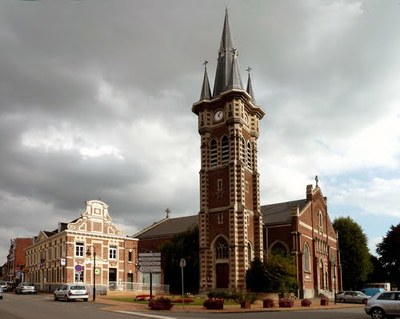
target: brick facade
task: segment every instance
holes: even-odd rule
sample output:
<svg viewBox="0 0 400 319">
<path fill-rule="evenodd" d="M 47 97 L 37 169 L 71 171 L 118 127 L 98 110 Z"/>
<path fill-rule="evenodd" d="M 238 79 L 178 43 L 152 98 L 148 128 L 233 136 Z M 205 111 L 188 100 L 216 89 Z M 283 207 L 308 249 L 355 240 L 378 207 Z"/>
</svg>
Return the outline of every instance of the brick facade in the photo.
<svg viewBox="0 0 400 319">
<path fill-rule="evenodd" d="M 135 263 L 137 259 L 138 243 L 137 239 L 125 236 L 113 223 L 108 212 L 108 205 L 100 201 L 93 200 L 86 202 L 86 211 L 77 219 L 69 223 L 60 223 L 58 229 L 51 232 L 41 230 L 33 245 L 26 249 L 26 279 L 34 282 L 40 290 L 51 291 L 63 283 L 82 282 L 86 284 L 93 284 L 94 278 L 97 287 L 105 289 L 114 288 L 121 282 L 137 282 L 137 273 Z"/>
</svg>

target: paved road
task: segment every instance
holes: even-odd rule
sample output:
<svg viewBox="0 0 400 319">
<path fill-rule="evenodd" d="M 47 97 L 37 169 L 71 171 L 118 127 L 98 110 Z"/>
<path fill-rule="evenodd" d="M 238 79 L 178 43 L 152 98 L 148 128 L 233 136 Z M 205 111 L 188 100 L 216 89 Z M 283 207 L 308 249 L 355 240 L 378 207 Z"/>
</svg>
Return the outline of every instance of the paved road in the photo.
<svg viewBox="0 0 400 319">
<path fill-rule="evenodd" d="M 0 318 L 3 319 L 95 319 L 144 319 L 148 318 L 165 319 L 192 319 L 190 318 L 202 319 L 294 319 L 371 319 L 364 312 L 363 308 L 359 307 L 330 310 L 311 310 L 272 312 L 244 313 L 189 313 L 175 312 L 117 313 L 102 310 L 104 305 L 97 303 L 76 301 L 74 302 L 58 302 L 54 301 L 51 295 L 44 294 L 32 295 L 16 295 L 12 293 L 6 293 L 3 300 L 0 300 Z"/>
</svg>

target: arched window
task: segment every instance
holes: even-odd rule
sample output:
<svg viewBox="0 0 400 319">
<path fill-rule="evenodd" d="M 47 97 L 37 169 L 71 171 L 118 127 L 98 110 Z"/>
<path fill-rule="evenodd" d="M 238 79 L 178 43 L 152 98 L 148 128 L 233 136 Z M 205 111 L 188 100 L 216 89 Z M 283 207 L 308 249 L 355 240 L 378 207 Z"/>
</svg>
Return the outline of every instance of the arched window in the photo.
<svg viewBox="0 0 400 319">
<path fill-rule="evenodd" d="M 229 162 L 229 140 L 227 136 L 223 136 L 222 141 L 222 164 L 224 164 Z"/>
<path fill-rule="evenodd" d="M 249 141 L 247 144 L 247 165 L 251 170 L 252 168 L 252 151 L 251 144 Z"/>
<path fill-rule="evenodd" d="M 212 139 L 210 143 L 210 167 L 213 167 L 217 165 L 217 143 L 215 139 Z"/>
<path fill-rule="evenodd" d="M 310 249 L 308 243 L 305 243 L 304 246 L 303 259 L 303 263 L 304 271 L 309 272 L 311 272 L 310 259 Z"/>
<path fill-rule="evenodd" d="M 286 246 L 281 242 L 275 242 L 271 247 L 271 253 L 272 255 L 276 255 L 287 256 L 288 255 L 288 251 Z"/>
<path fill-rule="evenodd" d="M 323 228 L 323 216 L 321 211 L 319 211 L 318 214 L 318 222 L 319 230 L 321 230 L 322 232 Z"/>
<path fill-rule="evenodd" d="M 246 146 L 245 139 L 242 137 L 241 136 L 240 143 L 240 158 L 243 163 L 247 162 L 246 161 Z"/>
<path fill-rule="evenodd" d="M 228 259 L 229 255 L 228 243 L 227 242 L 221 235 L 216 241 L 215 244 L 215 254 L 216 260 L 227 259 Z"/>
</svg>

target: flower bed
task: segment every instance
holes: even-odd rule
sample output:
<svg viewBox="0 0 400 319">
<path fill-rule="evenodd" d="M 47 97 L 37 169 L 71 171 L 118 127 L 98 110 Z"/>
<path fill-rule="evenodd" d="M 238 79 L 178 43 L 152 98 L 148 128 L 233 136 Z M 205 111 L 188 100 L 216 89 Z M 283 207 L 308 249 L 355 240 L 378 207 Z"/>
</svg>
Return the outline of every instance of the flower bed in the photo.
<svg viewBox="0 0 400 319">
<path fill-rule="evenodd" d="M 173 303 L 192 303 L 195 301 L 191 298 L 183 298 L 185 299 L 179 298 L 175 298 L 177 299 L 173 299 L 172 302 Z"/>
<path fill-rule="evenodd" d="M 303 299 L 301 302 L 301 306 L 306 307 L 310 307 L 312 303 L 311 300 L 307 299 Z"/>
<path fill-rule="evenodd" d="M 173 304 L 169 298 L 165 298 L 161 297 L 156 299 L 150 300 L 148 306 L 153 310 L 170 310 L 173 306 Z"/>
<path fill-rule="evenodd" d="M 149 301 L 150 299 L 150 295 L 146 295 L 145 294 L 141 295 L 138 295 L 135 297 L 135 301 Z"/>
<path fill-rule="evenodd" d="M 207 298 L 203 303 L 203 307 L 205 307 L 207 309 L 223 309 L 224 303 L 224 299 L 220 298 Z"/>
<path fill-rule="evenodd" d="M 283 298 L 279 300 L 279 307 L 293 307 L 294 305 L 294 300 L 290 299 L 283 299 Z"/>
</svg>

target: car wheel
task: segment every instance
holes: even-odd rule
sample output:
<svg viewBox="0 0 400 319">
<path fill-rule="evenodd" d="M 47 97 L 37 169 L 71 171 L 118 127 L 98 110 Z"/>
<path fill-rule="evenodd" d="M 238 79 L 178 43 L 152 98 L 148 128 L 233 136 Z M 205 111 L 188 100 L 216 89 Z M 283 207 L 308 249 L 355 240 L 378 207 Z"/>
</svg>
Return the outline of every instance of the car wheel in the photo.
<svg viewBox="0 0 400 319">
<path fill-rule="evenodd" d="M 343 298 L 341 298 L 340 297 L 339 302 L 344 303 L 345 303 L 345 299 Z"/>
<path fill-rule="evenodd" d="M 54 301 L 58 301 L 58 299 L 56 295 L 54 295 Z"/>
<path fill-rule="evenodd" d="M 385 314 L 383 310 L 380 308 L 373 308 L 371 311 L 371 317 L 374 319 L 381 319 L 385 318 Z"/>
<path fill-rule="evenodd" d="M 88 302 L 88 298 L 85 298 L 84 301 L 87 302 Z"/>
</svg>

